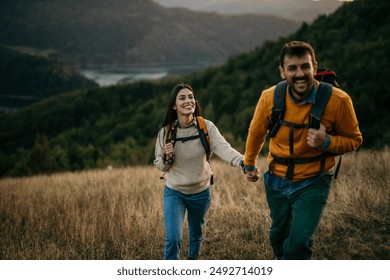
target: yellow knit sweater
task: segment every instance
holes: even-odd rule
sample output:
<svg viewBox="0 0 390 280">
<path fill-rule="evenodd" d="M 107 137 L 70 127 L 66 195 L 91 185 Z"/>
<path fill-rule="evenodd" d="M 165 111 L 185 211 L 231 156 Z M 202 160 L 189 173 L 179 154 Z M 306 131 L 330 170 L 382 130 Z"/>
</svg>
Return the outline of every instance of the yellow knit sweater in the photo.
<svg viewBox="0 0 390 280">
<path fill-rule="evenodd" d="M 333 87 L 333 92 L 322 117 L 321 122 L 326 128 L 327 133 L 330 135 L 330 145 L 326 151 L 337 154 L 341 154 L 355 150 L 362 144 L 363 140 L 350 96 L 340 89 Z M 260 97 L 249 128 L 246 146 L 244 164 L 248 166 L 255 165 L 257 157 L 265 141 L 268 131 L 268 127 L 272 112 L 274 94 L 275 86 L 263 91 Z M 285 126 L 281 126 L 276 136 L 270 139 L 269 148 L 269 152 L 267 160 L 269 165 L 272 160 L 271 153 L 277 157 L 286 158 L 290 158 L 289 139 L 289 128 Z M 312 148 L 307 145 L 307 137 L 308 129 L 304 128 L 294 130 L 294 158 L 304 158 L 318 156 L 325 152 L 316 148 Z M 287 92 L 286 94 L 286 110 L 284 120 L 295 123 L 308 123 L 311 108 L 311 104 L 300 105 L 293 102 Z M 292 181 L 296 181 L 312 177 L 318 174 L 320 167 L 320 161 L 309 163 L 295 165 L 294 174 Z M 273 168 L 273 173 L 278 176 L 285 177 L 288 166 L 274 163 Z M 325 171 L 329 171 L 335 165 L 335 158 L 331 157 L 326 160 Z M 319 83 L 315 82 L 318 90 Z"/>
</svg>

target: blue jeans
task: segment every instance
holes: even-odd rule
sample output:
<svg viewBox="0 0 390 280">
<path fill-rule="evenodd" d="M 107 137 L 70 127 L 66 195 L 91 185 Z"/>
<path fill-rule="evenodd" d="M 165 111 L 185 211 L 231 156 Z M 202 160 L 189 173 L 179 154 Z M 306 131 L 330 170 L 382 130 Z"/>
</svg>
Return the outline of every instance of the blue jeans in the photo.
<svg viewBox="0 0 390 280">
<path fill-rule="evenodd" d="M 205 222 L 205 218 L 211 203 L 211 192 L 209 188 L 199 193 L 187 195 L 175 190 L 165 187 L 164 194 L 164 218 L 166 234 L 164 256 L 165 260 L 179 259 L 179 255 L 182 238 L 182 231 L 185 213 L 187 211 L 187 218 L 189 229 L 189 242 L 188 259 L 198 259 L 200 252 L 203 239 L 203 227 Z"/>
<path fill-rule="evenodd" d="M 312 254 L 312 246 L 314 234 L 319 224 L 322 213 L 327 201 L 330 188 L 331 176 L 323 176 L 314 183 L 304 188 L 292 193 L 285 193 L 271 189 L 270 186 L 266 186 L 266 194 L 267 200 L 270 210 L 270 214 L 272 222 L 269 233 L 271 246 L 275 255 L 278 259 L 310 259 Z"/>
</svg>

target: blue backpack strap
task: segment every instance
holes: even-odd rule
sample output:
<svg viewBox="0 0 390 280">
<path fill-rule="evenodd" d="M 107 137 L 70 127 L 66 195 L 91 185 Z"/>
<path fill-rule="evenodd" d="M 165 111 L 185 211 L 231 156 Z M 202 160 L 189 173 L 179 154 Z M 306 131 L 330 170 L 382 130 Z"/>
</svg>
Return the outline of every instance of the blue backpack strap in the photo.
<svg viewBox="0 0 390 280">
<path fill-rule="evenodd" d="M 331 96 L 333 88 L 331 84 L 323 82 L 320 82 L 320 83 L 316 97 L 315 103 L 312 106 L 310 114 L 309 123 L 309 127 L 312 128 L 319 129 L 320 127 L 320 121 L 324 111 Z"/>
<path fill-rule="evenodd" d="M 274 98 L 271 119 L 269 125 L 269 135 L 270 137 L 274 137 L 278 131 L 283 120 L 285 111 L 285 95 L 287 87 L 287 82 L 285 81 L 280 81 L 276 86 L 274 93 Z"/>
</svg>

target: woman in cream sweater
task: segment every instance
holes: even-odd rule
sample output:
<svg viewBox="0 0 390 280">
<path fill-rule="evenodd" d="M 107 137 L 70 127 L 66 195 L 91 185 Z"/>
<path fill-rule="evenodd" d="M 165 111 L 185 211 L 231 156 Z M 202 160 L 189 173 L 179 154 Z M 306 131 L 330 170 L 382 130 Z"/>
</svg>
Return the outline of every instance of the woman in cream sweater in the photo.
<svg viewBox="0 0 390 280">
<path fill-rule="evenodd" d="M 179 84 L 172 89 L 164 120 L 156 140 L 154 165 L 165 174 L 164 207 L 164 220 L 166 233 L 164 259 L 179 259 L 179 255 L 182 238 L 182 229 L 186 210 L 188 215 L 189 235 L 189 242 L 188 259 L 198 259 L 203 238 L 203 229 L 205 218 L 211 202 L 211 194 L 210 187 L 213 173 L 201 141 L 198 137 L 199 133 L 196 116 L 200 116 L 200 106 L 196 99 L 192 87 L 185 84 Z M 208 133 L 211 153 L 215 153 L 219 158 L 237 168 L 242 165 L 243 155 L 234 149 L 230 145 L 220 133 L 217 127 L 210 121 L 204 120 Z M 172 126 L 176 126 L 176 141 L 167 141 L 167 134 Z"/>
</svg>

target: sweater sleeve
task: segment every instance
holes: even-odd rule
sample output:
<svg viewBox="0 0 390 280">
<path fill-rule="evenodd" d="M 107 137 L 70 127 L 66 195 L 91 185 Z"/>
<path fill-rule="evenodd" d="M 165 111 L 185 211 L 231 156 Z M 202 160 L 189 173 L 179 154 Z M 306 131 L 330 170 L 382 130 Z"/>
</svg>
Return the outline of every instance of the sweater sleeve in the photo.
<svg viewBox="0 0 390 280">
<path fill-rule="evenodd" d="M 359 129 L 359 124 L 355 112 L 352 101 L 349 95 L 343 94 L 341 100 L 340 105 L 338 108 L 337 117 L 334 130 L 335 130 L 334 135 L 330 135 L 330 144 L 327 151 L 339 154 L 350 152 L 355 150 L 362 144 L 363 140 L 362 134 Z"/>
<path fill-rule="evenodd" d="M 255 166 L 257 158 L 265 142 L 266 137 L 268 133 L 269 118 L 272 112 L 272 103 L 269 102 L 273 100 L 271 94 L 274 88 L 270 88 L 272 89 L 263 92 L 260 97 L 258 102 L 252 119 L 248 130 L 248 134 L 246 143 L 244 165 L 247 166 Z"/>
<path fill-rule="evenodd" d="M 163 172 L 167 171 L 169 169 L 169 165 L 168 164 L 164 164 L 164 160 L 165 154 L 164 147 L 165 129 L 163 128 L 161 128 L 159 132 L 156 140 L 155 149 L 155 158 L 154 162 L 153 162 L 157 169 Z"/>
<path fill-rule="evenodd" d="M 240 153 L 229 144 L 223 136 L 215 125 L 210 120 L 205 120 L 207 127 L 210 139 L 210 146 L 211 152 L 216 154 L 219 158 L 228 163 L 232 166 L 240 167 L 240 163 L 243 159 L 243 155 Z"/>
</svg>

